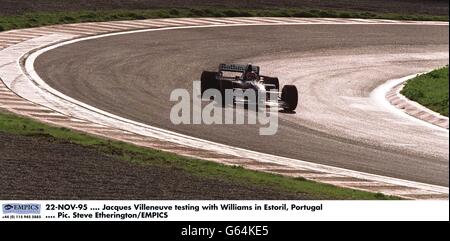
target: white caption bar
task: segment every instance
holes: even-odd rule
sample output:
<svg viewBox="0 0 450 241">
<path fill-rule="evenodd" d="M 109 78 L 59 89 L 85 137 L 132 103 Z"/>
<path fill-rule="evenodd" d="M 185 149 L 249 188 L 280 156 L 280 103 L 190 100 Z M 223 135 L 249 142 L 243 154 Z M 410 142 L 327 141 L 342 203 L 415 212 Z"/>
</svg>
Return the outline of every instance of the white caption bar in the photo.
<svg viewBox="0 0 450 241">
<path fill-rule="evenodd" d="M 0 221 L 130 221 L 278 221 L 325 220 L 437 220 L 449 221 L 449 201 L 443 201 L 0 201 L 2 210 Z"/>
</svg>

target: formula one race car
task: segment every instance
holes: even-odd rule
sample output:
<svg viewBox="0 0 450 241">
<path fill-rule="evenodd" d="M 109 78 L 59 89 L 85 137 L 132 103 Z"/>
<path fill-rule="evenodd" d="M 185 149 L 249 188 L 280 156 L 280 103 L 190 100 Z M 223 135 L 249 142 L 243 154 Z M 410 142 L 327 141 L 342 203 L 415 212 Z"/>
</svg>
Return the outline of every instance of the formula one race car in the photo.
<svg viewBox="0 0 450 241">
<path fill-rule="evenodd" d="M 276 93 L 278 106 L 287 111 L 293 112 L 296 108 L 298 103 L 298 94 L 296 86 L 292 85 L 284 85 L 280 95 L 279 88 L 279 78 L 260 75 L 260 67 L 249 64 L 248 65 L 234 64 L 220 64 L 218 72 L 203 71 L 201 77 L 201 91 L 202 95 L 208 89 L 214 89 L 219 90 L 222 95 L 222 103 L 225 103 L 225 90 L 229 89 L 233 90 L 240 89 L 244 91 L 252 88 L 256 94 L 256 100 L 258 100 L 258 95 L 264 94 L 265 105 L 269 106 L 274 103 L 273 100 L 269 100 L 269 96 Z M 246 105 L 252 104 L 250 99 L 246 98 L 239 98 L 239 96 L 233 96 L 233 105 L 240 101 Z M 257 101 L 253 100 L 254 104 L 258 103 Z M 235 73 L 241 73 L 238 75 Z"/>
</svg>

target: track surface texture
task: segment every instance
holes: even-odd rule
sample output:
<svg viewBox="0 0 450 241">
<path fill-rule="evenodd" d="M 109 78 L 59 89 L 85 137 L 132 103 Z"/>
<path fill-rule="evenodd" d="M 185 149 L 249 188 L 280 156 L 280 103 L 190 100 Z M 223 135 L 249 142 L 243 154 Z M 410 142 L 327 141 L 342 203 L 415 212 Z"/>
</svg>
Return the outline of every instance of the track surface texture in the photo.
<svg viewBox="0 0 450 241">
<path fill-rule="evenodd" d="M 101 153 L 95 150 L 70 143 L 58 141 L 51 137 L 43 136 L 23 136 L 8 134 L 0 132 L 0 147 L 2 167 L 0 171 L 0 199 L 11 199 L 15 200 L 32 199 L 141 199 L 233 199 L 241 200 L 258 199 L 316 199 L 320 197 L 291 193 L 291 194 L 275 189 L 248 184 L 240 184 L 229 181 L 211 178 L 202 178 L 191 175 L 179 169 L 138 164 L 117 159 Z M 23 154 L 17 156 L 18 152 Z"/>
<path fill-rule="evenodd" d="M 397 116 L 372 103 L 370 94 L 373 89 L 387 80 L 429 70 L 448 63 L 448 26 L 388 25 L 304 25 L 300 26 L 251 26 L 185 29 L 139 33 L 114 36 L 75 43 L 45 53 L 38 58 L 35 64 L 38 74 L 52 87 L 76 99 L 98 108 L 130 119 L 177 132 L 213 141 L 267 153 L 366 172 L 427 183 L 448 186 L 448 132 L 431 129 Z M 174 103 L 169 101 L 170 92 L 176 88 L 192 89 L 192 80 L 198 80 L 202 70 L 215 70 L 220 62 L 250 62 L 261 65 L 263 74 L 279 76 L 282 84 L 295 84 L 299 90 L 300 100 L 295 114 L 280 114 L 278 134 L 271 136 L 258 136 L 260 125 L 172 125 L 169 119 L 170 109 Z"/>
</svg>

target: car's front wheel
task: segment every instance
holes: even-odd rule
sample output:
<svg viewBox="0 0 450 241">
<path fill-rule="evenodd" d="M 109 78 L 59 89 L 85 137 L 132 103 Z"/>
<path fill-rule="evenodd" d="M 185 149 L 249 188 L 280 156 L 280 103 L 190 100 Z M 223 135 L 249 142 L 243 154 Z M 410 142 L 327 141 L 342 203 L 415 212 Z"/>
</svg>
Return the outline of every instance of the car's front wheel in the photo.
<svg viewBox="0 0 450 241">
<path fill-rule="evenodd" d="M 281 99 L 284 103 L 285 104 L 283 108 L 287 111 L 293 111 L 296 109 L 298 102 L 298 92 L 296 86 L 292 85 L 285 85 L 282 90 L 281 97 Z"/>
</svg>

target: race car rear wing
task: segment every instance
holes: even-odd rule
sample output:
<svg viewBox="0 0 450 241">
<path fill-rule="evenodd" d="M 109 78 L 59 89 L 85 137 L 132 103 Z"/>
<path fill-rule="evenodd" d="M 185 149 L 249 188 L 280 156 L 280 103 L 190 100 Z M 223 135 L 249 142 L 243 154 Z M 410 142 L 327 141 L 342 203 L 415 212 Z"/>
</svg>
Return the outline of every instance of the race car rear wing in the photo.
<svg viewBox="0 0 450 241">
<path fill-rule="evenodd" d="M 236 72 L 240 72 L 242 73 L 246 71 L 248 65 L 238 64 L 220 64 L 219 67 L 219 71 L 225 71 Z M 252 71 L 259 75 L 260 66 L 252 66 Z"/>
</svg>

